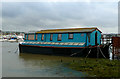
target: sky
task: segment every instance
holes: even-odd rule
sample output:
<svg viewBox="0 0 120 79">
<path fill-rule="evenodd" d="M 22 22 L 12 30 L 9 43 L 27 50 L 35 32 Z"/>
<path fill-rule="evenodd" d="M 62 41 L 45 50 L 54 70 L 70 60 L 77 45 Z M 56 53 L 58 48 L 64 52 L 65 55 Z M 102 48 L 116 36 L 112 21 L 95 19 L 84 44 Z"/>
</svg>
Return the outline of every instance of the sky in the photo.
<svg viewBox="0 0 120 79">
<path fill-rule="evenodd" d="M 97 27 L 104 33 L 117 33 L 118 31 L 118 2 L 89 2 L 91 1 L 85 2 L 56 2 L 58 1 L 50 2 L 14 2 L 16 1 L 8 2 L 4 2 L 3 0 L 2 5 L 2 30 L 9 31 L 20 31 L 24 32 L 33 31 L 38 31 L 44 29 L 56 29 L 63 28 L 61 29 L 68 28 L 76 28 L 93 27 Z"/>
</svg>

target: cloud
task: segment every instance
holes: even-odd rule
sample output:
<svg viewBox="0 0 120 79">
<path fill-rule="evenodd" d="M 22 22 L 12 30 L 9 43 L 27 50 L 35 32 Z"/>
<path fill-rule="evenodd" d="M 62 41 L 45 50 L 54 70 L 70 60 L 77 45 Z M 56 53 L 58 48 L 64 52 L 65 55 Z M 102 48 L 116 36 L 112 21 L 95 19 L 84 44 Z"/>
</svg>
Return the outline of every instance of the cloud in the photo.
<svg viewBox="0 0 120 79">
<path fill-rule="evenodd" d="M 2 0 L 2 2 L 118 2 L 120 0 Z"/>
<path fill-rule="evenodd" d="M 1 6 L 2 8 L 2 3 L 0 3 L 0 30 L 2 30 L 2 9 Z"/>
<path fill-rule="evenodd" d="M 115 2 L 89 2 L 91 3 L 83 2 L 55 2 L 57 3 L 51 2 L 38 2 L 40 3 L 32 2 L 16 2 L 6 3 L 6 2 L 2 4 L 3 10 L 2 9 L 3 17 L 3 30 L 12 30 L 23 31 L 38 30 L 43 29 L 60 28 L 68 28 L 72 27 L 73 28 L 78 27 L 95 26 L 99 26 L 97 27 L 107 29 L 103 31 L 105 32 L 116 32 L 118 24 L 117 21 L 117 3 Z M 116 29 L 114 29 L 106 30 L 109 28 L 114 28 L 112 27 L 116 27 Z"/>
</svg>

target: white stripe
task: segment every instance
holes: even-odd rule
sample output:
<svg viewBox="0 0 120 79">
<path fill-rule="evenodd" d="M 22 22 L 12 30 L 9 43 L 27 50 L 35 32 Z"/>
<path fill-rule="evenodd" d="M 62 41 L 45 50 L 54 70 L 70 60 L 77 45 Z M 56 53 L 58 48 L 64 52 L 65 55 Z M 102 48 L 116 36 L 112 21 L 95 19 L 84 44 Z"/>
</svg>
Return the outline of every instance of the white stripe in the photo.
<svg viewBox="0 0 120 79">
<path fill-rule="evenodd" d="M 37 44 L 47 44 L 60 45 L 84 45 L 86 43 L 82 42 L 84 43 L 71 42 L 60 42 L 62 43 L 58 42 L 21 42 L 24 43 Z"/>
</svg>

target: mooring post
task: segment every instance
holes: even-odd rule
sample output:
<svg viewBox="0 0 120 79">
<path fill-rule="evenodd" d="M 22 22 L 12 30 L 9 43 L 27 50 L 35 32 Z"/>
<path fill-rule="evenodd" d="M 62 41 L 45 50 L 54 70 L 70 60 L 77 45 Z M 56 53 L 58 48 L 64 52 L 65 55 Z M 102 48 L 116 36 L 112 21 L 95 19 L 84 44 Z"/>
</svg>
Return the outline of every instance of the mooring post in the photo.
<svg viewBox="0 0 120 79">
<path fill-rule="evenodd" d="M 115 47 L 113 45 L 112 56 L 112 60 L 114 60 L 114 59 Z"/>
<path fill-rule="evenodd" d="M 97 43 L 97 58 L 99 58 L 99 52 L 98 47 L 99 45 Z"/>
</svg>

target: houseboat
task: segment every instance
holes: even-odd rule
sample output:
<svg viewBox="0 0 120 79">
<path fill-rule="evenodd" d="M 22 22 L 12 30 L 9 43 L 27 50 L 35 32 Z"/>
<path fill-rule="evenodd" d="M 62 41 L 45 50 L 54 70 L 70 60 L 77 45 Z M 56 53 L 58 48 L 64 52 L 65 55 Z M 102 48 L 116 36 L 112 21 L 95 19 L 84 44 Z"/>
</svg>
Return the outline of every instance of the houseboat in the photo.
<svg viewBox="0 0 120 79">
<path fill-rule="evenodd" d="M 55 29 L 43 30 L 33 33 L 26 33 L 24 37 L 25 38 L 24 41 L 19 44 L 20 53 L 37 53 L 41 54 L 58 55 L 65 55 L 72 56 L 89 57 L 109 57 L 108 52 L 108 46 L 101 45 L 101 34 L 102 32 L 97 28 L 71 28 L 69 29 Z"/>
</svg>

